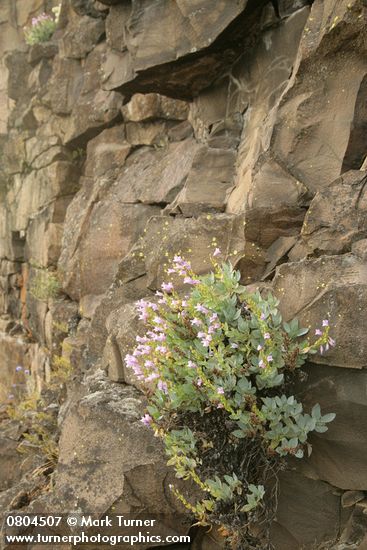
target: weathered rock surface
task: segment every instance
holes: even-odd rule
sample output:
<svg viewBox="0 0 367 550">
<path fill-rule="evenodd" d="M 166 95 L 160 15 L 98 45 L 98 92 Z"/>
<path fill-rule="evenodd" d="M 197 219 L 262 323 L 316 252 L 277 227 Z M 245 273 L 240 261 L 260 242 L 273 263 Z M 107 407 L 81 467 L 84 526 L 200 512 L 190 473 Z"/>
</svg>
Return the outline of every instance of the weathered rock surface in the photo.
<svg viewBox="0 0 367 550">
<path fill-rule="evenodd" d="M 280 476 L 280 490 L 279 505 L 276 520 L 273 528 L 272 537 L 276 550 L 281 550 L 311 548 L 321 548 L 323 543 L 332 544 L 338 538 L 340 527 L 340 498 L 333 487 L 321 481 L 306 478 L 294 472 L 287 471 Z"/>
<path fill-rule="evenodd" d="M 367 374 L 365 369 L 360 371 L 336 368 L 323 365 L 312 365 L 306 370 L 309 376 L 306 389 L 300 394 L 305 401 L 306 406 L 310 407 L 312 403 L 319 402 L 323 411 L 336 413 L 336 418 L 322 438 L 319 434 L 314 434 L 310 440 L 313 445 L 313 450 L 309 459 L 297 462 L 297 468 L 309 477 L 326 481 L 336 487 L 346 490 L 366 490 L 366 481 L 367 471 L 364 451 L 367 445 L 364 424 L 367 412 L 365 396 Z"/>
<path fill-rule="evenodd" d="M 16 395 L 20 393 L 24 388 L 25 380 L 24 369 L 30 368 L 29 359 L 27 356 L 28 347 L 26 342 L 20 338 L 16 341 L 12 338 L 3 334 L 2 333 L 0 343 L 0 364 L 1 368 L 0 397 L 0 402 L 8 402 L 13 400 Z M 18 366 L 22 367 L 21 371 L 17 373 L 16 369 Z M 14 396 L 9 399 L 10 395 Z"/>
<path fill-rule="evenodd" d="M 55 486 L 51 495 L 43 503 L 46 508 L 62 512 L 69 509 L 72 501 L 73 512 L 85 514 L 92 513 L 99 516 L 108 512 L 127 516 L 141 514 L 157 516 L 161 513 L 164 518 L 160 523 L 161 536 L 187 533 L 190 523 L 183 523 L 184 510 L 172 494 L 168 486 L 174 479 L 173 473 L 168 470 L 160 442 L 154 435 L 152 431 L 141 423 L 140 419 L 144 411 L 144 405 L 140 393 L 132 387 L 112 384 L 106 380 L 102 371 L 98 371 L 87 377 L 82 386 L 75 390 L 73 400 L 66 404 L 65 416 L 61 427 L 60 446 L 60 458 L 55 475 Z M 152 546 L 140 543 L 136 547 L 142 550 Z M 188 497 L 187 488 L 182 487 L 184 493 Z"/>
<path fill-rule="evenodd" d="M 118 89 L 128 94 L 138 91 L 149 92 L 157 92 L 184 99 L 191 97 L 213 82 L 219 73 L 235 59 L 237 46 L 244 42 L 250 33 L 254 33 L 257 19 L 253 13 L 258 14 L 264 2 L 243 11 L 247 4 L 246 0 L 242 0 L 234 4 L 222 1 L 217 2 L 215 11 L 211 2 L 204 0 L 198 2 L 188 2 L 160 0 L 147 7 L 136 1 L 132 2 L 130 11 L 124 6 L 112 6 L 110 10 L 110 21 L 107 25 L 109 41 L 113 48 L 107 54 L 104 66 L 104 86 L 106 90 Z"/>
<path fill-rule="evenodd" d="M 350 171 L 345 174 L 316 194 L 307 212 L 302 229 L 300 241 L 290 253 L 290 258 L 293 260 L 307 256 L 318 256 L 322 254 L 340 254 L 351 251 L 353 244 L 367 237 L 367 173 L 360 171 Z"/>
<path fill-rule="evenodd" d="M 300 320 L 301 325 L 307 327 L 318 327 L 323 319 L 330 319 L 331 335 L 337 341 L 337 346 L 329 350 L 326 356 L 319 354 L 312 359 L 318 363 L 329 364 L 336 366 L 351 368 L 359 368 L 366 367 L 366 362 L 367 292 L 367 263 L 352 254 L 346 254 L 339 256 L 324 256 L 318 259 L 302 260 L 298 262 L 285 264 L 279 267 L 274 278 L 274 292 L 281 300 L 281 309 L 286 320 L 296 317 Z"/>
</svg>

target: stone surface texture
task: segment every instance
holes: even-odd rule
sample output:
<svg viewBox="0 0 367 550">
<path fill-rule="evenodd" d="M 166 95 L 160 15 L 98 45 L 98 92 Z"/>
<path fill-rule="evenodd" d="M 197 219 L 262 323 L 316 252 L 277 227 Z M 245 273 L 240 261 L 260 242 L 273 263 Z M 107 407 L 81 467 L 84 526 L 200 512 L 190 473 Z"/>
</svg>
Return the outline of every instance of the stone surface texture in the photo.
<svg viewBox="0 0 367 550">
<path fill-rule="evenodd" d="M 326 433 L 312 437 L 313 453 L 303 461 L 291 461 L 280 479 L 279 509 L 271 534 L 274 550 L 367 550 L 367 312 L 367 6 L 365 0 L 148 0 L 62 0 L 59 25 L 50 42 L 27 46 L 23 30 L 33 17 L 59 4 L 53 0 L 0 0 L 0 514 L 10 510 L 87 511 L 102 514 L 112 510 L 123 513 L 146 511 L 179 514 L 180 508 L 168 489 L 171 476 L 158 441 L 139 421 L 145 405 L 142 392 L 123 361 L 140 329 L 134 303 L 143 297 L 152 297 L 164 280 L 166 259 L 181 250 L 200 274 L 209 270 L 208 253 L 214 242 L 241 271 L 243 284 L 269 288 L 278 296 L 285 320 L 296 316 L 313 330 L 327 317 L 337 346 L 325 355 L 315 355 L 307 367 L 308 381 L 297 390 L 307 404 L 317 403 L 338 415 Z M 37 458 L 20 459 L 16 449 L 23 436 L 20 425 L 8 418 L 7 406 L 26 393 L 47 388 L 59 361 L 74 368 L 67 387 L 49 398 L 51 409 L 58 417 L 59 456 L 49 491 Z M 196 550 L 222 548 L 220 536 L 200 532 L 189 547 Z M 166 523 L 167 532 L 187 533 L 177 520 Z M 39 281 L 56 281 L 57 291 L 49 294 Z"/>
</svg>

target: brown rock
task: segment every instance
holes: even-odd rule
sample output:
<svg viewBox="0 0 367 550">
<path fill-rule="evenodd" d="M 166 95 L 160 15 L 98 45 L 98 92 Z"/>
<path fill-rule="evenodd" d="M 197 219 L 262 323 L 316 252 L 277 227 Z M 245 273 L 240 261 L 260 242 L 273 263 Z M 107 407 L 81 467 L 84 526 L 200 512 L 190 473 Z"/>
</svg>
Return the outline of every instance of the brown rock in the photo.
<svg viewBox="0 0 367 550">
<path fill-rule="evenodd" d="M 362 239 L 352 244 L 352 250 L 353 254 L 359 257 L 363 260 L 367 260 L 367 239 Z"/>
<path fill-rule="evenodd" d="M 127 141 L 132 145 L 154 145 L 158 147 L 162 147 L 166 145 L 168 141 L 167 133 L 173 122 L 159 121 L 140 123 L 130 122 L 126 124 L 126 133 Z"/>
<path fill-rule="evenodd" d="M 270 246 L 279 238 L 297 235 L 302 225 L 305 213 L 305 206 L 308 202 L 310 197 L 307 188 L 300 182 L 295 179 L 274 161 L 270 160 L 264 163 L 253 178 L 252 185 L 247 195 L 246 212 L 246 238 L 266 248 Z"/>
<path fill-rule="evenodd" d="M 42 59 L 46 59 L 53 58 L 58 52 L 58 44 L 53 42 L 43 42 L 35 44 L 30 47 L 28 55 L 28 60 L 30 64 L 34 65 L 38 63 Z"/>
<path fill-rule="evenodd" d="M 231 196 L 228 206 L 228 210 L 237 212 L 246 209 L 249 195 L 252 191 L 252 184 L 253 178 L 265 163 L 265 171 L 269 162 L 275 167 L 278 183 L 281 174 L 288 171 L 283 169 L 287 164 L 280 164 L 275 156 L 270 154 L 262 158 L 264 154 L 269 148 L 272 133 L 278 104 L 288 83 L 292 68 L 296 60 L 297 51 L 305 23 L 310 11 L 306 8 L 301 10 L 290 19 L 285 20 L 281 25 L 266 32 L 264 39 L 257 45 L 256 52 L 243 54 L 232 70 L 232 76 L 230 80 L 227 93 L 230 98 L 233 111 L 244 113 L 244 123 L 241 142 L 239 148 L 236 187 Z M 294 185 L 299 178 L 293 177 L 292 194 L 294 194 Z M 286 175 L 286 185 L 289 181 L 290 177 Z M 282 63 L 277 62 L 281 57 Z"/>
<path fill-rule="evenodd" d="M 59 57 L 56 58 L 53 64 L 53 73 L 49 85 L 49 90 L 48 99 L 52 110 L 55 114 L 62 115 L 66 115 L 70 114 L 78 99 L 82 77 L 82 71 L 80 61 L 76 59 L 70 59 Z"/>
<path fill-rule="evenodd" d="M 110 6 L 121 3 L 125 0 L 100 0 L 101 3 L 106 5 Z"/>
<path fill-rule="evenodd" d="M 103 294 L 112 282 L 118 265 L 121 260 L 142 232 L 147 220 L 158 211 L 154 206 L 135 204 L 126 204 L 122 191 L 120 196 L 116 196 L 116 186 L 111 186 L 105 181 L 97 181 L 95 185 L 91 185 L 90 180 L 86 177 L 84 186 L 74 199 L 69 208 L 66 217 L 63 247 L 59 262 L 59 268 L 65 290 L 72 299 L 78 300 L 89 295 L 96 296 Z M 96 200 L 103 196 L 103 201 Z"/>
<path fill-rule="evenodd" d="M 166 279 L 165 268 L 166 264 L 162 262 L 162 258 L 172 258 L 174 254 L 181 253 L 192 263 L 193 270 L 199 274 L 209 271 L 211 265 L 209 259 L 214 246 L 221 248 L 225 260 L 231 253 L 234 264 L 240 258 L 244 248 L 243 231 L 243 217 L 220 214 L 215 216 L 209 215 L 196 218 L 165 217 L 159 216 L 152 217 L 147 225 L 144 237 L 130 252 L 128 256 L 121 261 L 116 277 L 116 282 L 123 283 L 145 274 L 149 277 L 147 285 L 150 290 L 158 290 Z M 177 285 L 182 286 L 182 280 L 177 280 Z"/>
<path fill-rule="evenodd" d="M 121 168 L 130 152 L 131 148 L 129 143 L 125 140 L 125 127 L 122 125 L 118 125 L 112 128 L 102 131 L 97 137 L 89 141 L 87 147 L 87 156 L 84 171 L 85 175 L 89 177 L 98 177 L 102 176 L 108 172 L 115 171 Z"/>
<path fill-rule="evenodd" d="M 64 197 L 74 194 L 78 187 L 78 172 L 77 168 L 67 161 L 57 161 L 48 166 L 37 171 L 33 171 L 24 177 L 16 176 L 7 196 L 7 204 L 12 216 L 13 231 L 20 231 L 26 229 L 30 217 L 35 214 L 43 207 L 51 201 L 58 197 Z"/>
<path fill-rule="evenodd" d="M 333 487 L 323 481 L 309 479 L 295 472 L 286 471 L 280 475 L 280 491 L 278 508 L 276 516 L 276 522 L 272 525 L 271 539 L 276 550 L 300 550 L 304 548 L 322 547 L 322 543 L 330 544 L 336 541 L 339 533 L 340 521 L 339 511 L 340 505 L 340 497 L 335 494 Z"/>
<path fill-rule="evenodd" d="M 18 50 L 13 51 L 8 53 L 5 58 L 5 63 L 8 70 L 7 91 L 8 97 L 16 101 L 23 97 L 27 92 L 27 83 L 31 67 L 28 62 L 26 53 Z"/>
<path fill-rule="evenodd" d="M 105 31 L 105 25 L 103 19 L 97 19 L 86 15 L 81 17 L 73 18 L 67 28 L 60 42 L 60 53 L 62 57 L 75 59 L 79 59 L 83 58 L 95 47 L 102 37 Z"/>
<path fill-rule="evenodd" d="M 345 174 L 316 194 L 307 212 L 301 234 L 300 242 L 291 253 L 291 259 L 294 260 L 306 255 L 333 254 L 339 254 L 350 251 L 353 243 L 367 234 L 367 195 L 366 191 L 367 175 L 360 171 L 351 171 Z"/>
<path fill-rule="evenodd" d="M 45 336 L 47 348 L 51 350 L 54 355 L 58 356 L 62 355 L 62 349 L 64 341 L 70 333 L 75 334 L 79 319 L 78 304 L 64 299 L 62 300 L 55 301 L 51 304 L 45 320 Z"/>
<path fill-rule="evenodd" d="M 106 40 L 108 45 L 112 50 L 123 51 L 127 49 L 126 35 L 128 22 L 131 11 L 131 7 L 130 3 L 120 2 L 114 2 L 115 5 L 110 7 L 106 20 Z"/>
<path fill-rule="evenodd" d="M 69 120 L 63 138 L 65 144 L 74 147 L 83 147 L 86 143 L 100 132 L 100 130 L 109 126 L 115 121 L 119 121 L 120 117 L 120 108 L 122 104 L 122 97 L 118 94 L 114 92 L 104 92 L 100 90 L 94 95 L 88 97 L 84 97 L 77 105 L 73 111 L 72 116 Z"/>
<path fill-rule="evenodd" d="M 115 10 L 114 15 L 121 21 L 112 25 L 108 40 L 123 51 L 112 50 L 108 52 L 104 70 L 104 86 L 106 90 L 118 89 L 129 95 L 136 92 L 157 92 L 182 99 L 192 98 L 201 90 L 207 87 L 236 58 L 236 51 L 244 41 L 251 42 L 249 35 L 255 36 L 257 19 L 263 3 L 245 10 L 247 4 L 246 0 L 242 0 L 234 5 L 221 1 L 217 2 L 213 11 L 213 5 L 205 0 L 201 0 L 199 4 L 190 2 L 160 0 L 146 9 L 144 4 L 133 1 L 129 19 L 126 10 Z M 216 39 L 222 44 L 222 48 L 217 48 Z"/>
<path fill-rule="evenodd" d="M 359 503 L 355 506 L 347 524 L 341 535 L 339 545 L 335 546 L 336 550 L 343 550 L 343 548 L 354 547 L 359 550 L 365 550 L 367 539 L 366 535 L 367 531 L 367 521 L 366 506 L 367 502 L 365 501 Z"/>
<path fill-rule="evenodd" d="M 0 435 L 0 445 L 2 450 L 0 460 L 0 492 L 5 491 L 20 480 L 22 474 L 21 465 L 24 459 L 17 450 L 19 442 L 3 435 Z"/>
<path fill-rule="evenodd" d="M 330 318 L 331 335 L 337 342 L 336 347 L 329 350 L 325 356 L 318 354 L 312 357 L 314 362 L 325 364 L 330 364 L 340 367 L 357 368 L 366 367 L 366 333 L 365 328 L 367 324 L 366 309 L 367 291 L 367 272 L 366 263 L 351 254 L 346 254 L 341 256 L 326 256 L 318 259 L 306 260 L 281 265 L 276 272 L 273 285 L 274 291 L 281 301 L 280 306 L 286 320 L 297 316 L 302 326 L 310 326 L 313 331 L 320 326 L 323 319 Z"/>
<path fill-rule="evenodd" d="M 0 343 L 0 366 L 1 370 L 0 383 L 0 403 L 8 402 L 8 395 L 11 394 L 16 395 L 23 389 L 25 380 L 24 369 L 29 368 L 28 347 L 27 343 L 21 338 L 15 338 L 1 334 Z M 16 371 L 16 366 L 22 366 L 22 371 L 18 373 Z M 12 384 L 18 384 L 14 389 Z"/>
<path fill-rule="evenodd" d="M 125 202 L 138 202 L 156 204 L 168 203 L 174 199 L 182 187 L 190 171 L 194 156 L 199 147 L 193 139 L 188 139 L 178 143 L 171 143 L 159 148 L 151 149 L 143 147 L 133 152 L 127 160 L 125 167 L 121 170 L 116 186 L 121 194 L 121 199 Z"/>
<path fill-rule="evenodd" d="M 360 491 L 345 491 L 342 496 L 341 502 L 343 507 L 346 508 L 353 506 L 358 502 L 364 499 L 366 497 L 365 496 L 364 492 Z"/>
<path fill-rule="evenodd" d="M 69 409 L 62 426 L 60 442 L 60 456 L 55 479 L 55 489 L 52 498 L 58 510 L 69 511 L 71 502 L 86 513 L 103 514 L 114 504 L 117 514 L 120 510 L 125 514 L 137 512 L 171 514 L 182 510 L 178 502 L 169 490 L 168 485 L 173 476 L 168 472 L 159 439 L 155 438 L 153 432 L 142 424 L 140 419 L 144 411 L 141 395 L 136 389 L 109 383 L 100 370 L 87 378 L 79 392 L 80 397 Z M 103 491 L 99 490 L 103 483 Z"/>
<path fill-rule="evenodd" d="M 271 146 L 278 159 L 289 167 L 290 172 L 310 189 L 315 192 L 339 176 L 341 172 L 353 168 L 360 168 L 365 151 L 362 139 L 348 150 L 348 145 L 353 138 L 354 129 L 360 132 L 361 116 L 366 118 L 360 107 L 365 86 L 366 67 L 365 58 L 366 45 L 363 38 L 365 31 L 366 19 L 363 15 L 363 3 L 357 0 L 340 4 L 331 1 L 314 3 L 311 10 L 311 16 L 307 23 L 301 44 L 300 63 L 293 83 L 283 96 L 275 127 Z M 352 164 L 354 158 L 358 158 L 357 165 Z M 349 84 L 339 86 L 341 81 Z M 343 73 L 348 66 L 347 75 Z"/>
<path fill-rule="evenodd" d="M 188 113 L 188 103 L 183 101 L 177 100 L 157 94 L 152 93 L 148 94 L 135 94 L 131 99 L 129 103 L 122 108 L 122 112 L 125 120 L 128 121 L 139 122 L 148 120 L 153 118 L 161 118 L 171 120 L 186 120 Z"/>
<path fill-rule="evenodd" d="M 27 166 L 37 170 L 47 166 L 58 160 L 72 160 L 72 156 L 69 151 L 62 147 L 60 138 L 56 135 L 52 136 L 48 136 L 36 135 L 25 141 L 26 157 Z"/>
<path fill-rule="evenodd" d="M 125 364 L 125 355 L 131 352 L 136 342 L 135 337 L 142 329 L 141 324 L 138 319 L 137 309 L 135 304 L 126 304 L 114 310 L 109 316 L 106 321 L 106 327 L 109 335 L 105 345 L 103 363 L 104 367 L 108 369 L 108 375 L 111 380 L 117 382 L 122 382 L 134 385 L 139 389 L 141 386 L 134 375 L 131 369 L 127 368 Z"/>
<path fill-rule="evenodd" d="M 235 168 L 235 161 L 236 157 L 234 152 L 230 150 L 212 149 L 202 146 L 197 152 L 193 160 L 192 166 L 183 189 L 170 208 L 181 213 L 185 216 L 196 216 L 203 212 L 218 211 L 222 211 L 225 209 L 227 198 L 233 187 L 233 179 Z"/>
<path fill-rule="evenodd" d="M 78 79 L 79 93 L 78 97 L 74 99 L 72 115 L 67 121 L 63 137 L 63 142 L 74 147 L 84 147 L 87 142 L 98 134 L 103 129 L 112 125 L 113 122 L 118 122 L 121 118 L 120 110 L 122 106 L 123 98 L 121 95 L 115 92 L 106 92 L 100 89 L 100 69 L 105 50 L 105 44 L 102 43 L 94 48 L 86 58 L 83 67 L 83 72 Z"/>
<path fill-rule="evenodd" d="M 93 362 L 101 358 L 104 352 L 104 367 L 110 370 L 111 378 L 121 380 L 126 376 L 122 360 L 126 352 L 126 347 L 130 344 L 135 324 L 132 302 L 147 296 L 147 291 L 160 288 L 161 283 L 166 280 L 165 265 L 161 258 L 168 258 L 180 252 L 192 262 L 193 268 L 197 273 L 207 272 L 210 268 L 209 256 L 215 245 L 223 251 L 223 260 L 231 254 L 235 264 L 242 255 L 244 246 L 243 233 L 243 218 L 239 216 L 230 216 L 221 214 L 215 216 L 209 215 L 196 218 L 188 218 L 156 216 L 149 220 L 143 237 L 120 263 L 113 286 L 105 296 L 94 315 L 89 336 L 89 361 Z M 108 318 L 111 340 L 106 344 L 108 333 L 105 325 Z M 119 307 L 126 315 L 126 322 L 119 318 Z M 182 280 L 176 282 L 177 288 L 182 287 Z"/>
<path fill-rule="evenodd" d="M 60 255 L 63 230 L 63 220 L 68 204 L 71 202 L 72 196 L 67 197 L 63 197 L 54 202 L 49 206 L 45 208 L 38 214 L 30 218 L 28 227 L 26 240 L 25 255 L 28 260 L 44 267 L 55 266 Z M 62 217 L 61 212 L 65 213 Z"/>
<path fill-rule="evenodd" d="M 286 17 L 290 16 L 291 14 L 305 6 L 307 6 L 311 4 L 310 0 L 278 0 L 277 5 L 278 3 L 279 16 L 283 18 Z"/>
<path fill-rule="evenodd" d="M 306 370 L 308 377 L 306 384 L 296 389 L 307 411 L 316 403 L 319 403 L 324 414 L 334 412 L 337 416 L 328 426 L 328 431 L 322 434 L 314 433 L 309 437 L 312 445 L 311 457 L 296 461 L 297 470 L 314 479 L 321 479 L 345 491 L 364 491 L 367 486 L 367 467 L 365 459 L 365 451 L 367 440 L 364 428 L 367 411 L 367 405 L 364 397 L 367 375 L 364 369 L 360 371 L 312 364 Z"/>
</svg>

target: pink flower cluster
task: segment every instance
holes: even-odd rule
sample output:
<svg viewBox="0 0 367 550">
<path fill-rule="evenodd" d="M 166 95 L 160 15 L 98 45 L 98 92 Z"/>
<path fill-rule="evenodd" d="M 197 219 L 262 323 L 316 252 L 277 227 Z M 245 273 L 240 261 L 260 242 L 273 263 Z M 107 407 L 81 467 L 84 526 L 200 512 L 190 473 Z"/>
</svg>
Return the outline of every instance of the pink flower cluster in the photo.
<svg viewBox="0 0 367 550">
<path fill-rule="evenodd" d="M 319 350 L 321 354 L 322 354 L 330 349 L 330 347 L 334 347 L 336 343 L 334 339 L 330 337 L 328 337 L 326 344 L 320 346 Z M 328 327 L 329 325 L 329 320 L 325 318 L 322 322 L 322 326 L 324 327 Z M 318 336 L 322 336 L 323 334 L 322 330 L 321 330 L 317 328 L 315 331 L 315 335 Z"/>
<path fill-rule="evenodd" d="M 176 254 L 173 259 L 173 267 L 169 268 L 167 271 L 168 274 L 177 274 L 185 278 L 183 283 L 193 285 L 199 284 L 200 281 L 191 277 L 189 273 L 191 270 L 191 264 L 180 256 Z M 166 290 L 163 286 L 168 284 L 163 283 L 162 288 Z M 172 283 L 167 283 L 170 284 Z"/>
<path fill-rule="evenodd" d="M 197 336 L 201 341 L 202 345 L 205 347 L 209 347 L 213 339 L 213 335 L 221 328 L 220 322 L 218 320 L 218 316 L 216 312 L 212 312 L 200 303 L 195 306 L 195 310 L 199 313 L 201 313 L 206 316 L 210 314 L 210 317 L 203 320 L 196 317 L 191 321 L 192 325 L 198 326 L 205 330 L 198 330 Z M 208 325 L 205 323 L 209 321 Z"/>
<path fill-rule="evenodd" d="M 38 16 L 33 18 L 32 19 L 31 23 L 33 27 L 37 26 L 39 24 L 45 21 L 54 21 L 53 17 L 52 16 L 45 13 L 43 13 Z"/>
</svg>

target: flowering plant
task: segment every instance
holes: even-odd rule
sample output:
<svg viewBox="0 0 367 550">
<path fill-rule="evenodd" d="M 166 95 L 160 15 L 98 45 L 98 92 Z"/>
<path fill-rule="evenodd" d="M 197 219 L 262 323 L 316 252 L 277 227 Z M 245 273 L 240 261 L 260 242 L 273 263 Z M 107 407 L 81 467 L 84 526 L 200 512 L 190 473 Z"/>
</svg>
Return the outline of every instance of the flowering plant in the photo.
<svg viewBox="0 0 367 550">
<path fill-rule="evenodd" d="M 28 45 L 32 45 L 47 41 L 51 38 L 56 29 L 59 17 L 60 11 L 60 7 L 58 6 L 52 9 L 54 16 L 44 13 L 43 13 L 36 17 L 33 17 L 31 23 L 31 27 L 25 29 L 25 39 Z"/>
<path fill-rule="evenodd" d="M 323 432 L 327 430 L 326 424 L 334 419 L 334 413 L 322 415 L 318 403 L 308 412 L 304 412 L 302 404 L 289 391 L 308 355 L 327 349 L 335 344 L 329 333 L 329 322 L 325 318 L 321 328 L 316 329 L 314 343 L 304 336 L 310 331 L 300 327 L 298 321 L 284 322 L 277 308 L 279 301 L 269 293 L 265 298 L 258 291 L 251 292 L 240 284 L 240 274 L 228 263 L 216 263 L 221 250 L 215 249 L 212 260 L 214 270 L 205 276 L 196 276 L 189 262 L 176 255 L 167 272 L 169 276 L 181 277 L 190 290 L 184 295 L 175 290 L 173 279 L 163 283 L 155 301 L 138 301 L 139 318 L 148 326 L 145 335 L 136 337 L 137 344 L 132 354 L 126 355 L 126 363 L 145 387 L 149 404 L 142 422 L 163 438 L 170 465 L 174 467 L 177 477 L 194 481 L 203 497 L 191 503 L 173 486 L 173 492 L 202 524 L 217 522 L 224 528 L 234 547 L 236 539 L 252 548 L 253 537 L 250 525 L 264 523 L 270 509 L 274 515 L 276 496 L 276 475 L 285 456 L 292 455 L 301 459 L 310 447 L 306 440 L 311 431 Z"/>
</svg>

